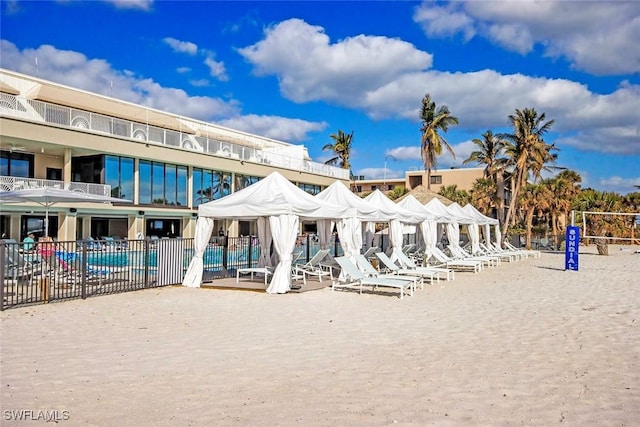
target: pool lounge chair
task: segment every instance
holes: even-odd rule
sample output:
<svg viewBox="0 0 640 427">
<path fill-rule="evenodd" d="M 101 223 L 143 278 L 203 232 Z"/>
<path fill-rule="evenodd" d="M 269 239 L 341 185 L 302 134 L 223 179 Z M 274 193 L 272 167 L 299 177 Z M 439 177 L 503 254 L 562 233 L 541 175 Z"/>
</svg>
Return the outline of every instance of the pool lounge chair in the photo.
<svg viewBox="0 0 640 427">
<path fill-rule="evenodd" d="M 332 291 L 337 288 L 358 287 L 361 295 L 363 286 L 371 286 L 375 290 L 380 287 L 388 287 L 400 290 L 400 299 L 404 299 L 404 294 L 407 290 L 410 296 L 413 296 L 413 281 L 408 280 L 381 278 L 374 278 L 368 277 L 363 273 L 346 257 L 338 257 L 334 258 L 341 268 L 341 276 L 336 283 L 335 279 L 332 284 Z"/>
<path fill-rule="evenodd" d="M 413 272 L 430 276 L 431 284 L 434 278 L 439 282 L 441 275 L 446 275 L 447 282 L 454 279 L 454 271 L 443 267 L 423 266 L 418 266 L 407 256 L 403 253 L 397 254 L 398 260 L 401 265 L 399 266 L 394 262 L 384 253 L 376 254 L 376 255 L 385 266 L 386 269 L 394 271 L 400 274 L 408 274 L 409 272 Z"/>
</svg>

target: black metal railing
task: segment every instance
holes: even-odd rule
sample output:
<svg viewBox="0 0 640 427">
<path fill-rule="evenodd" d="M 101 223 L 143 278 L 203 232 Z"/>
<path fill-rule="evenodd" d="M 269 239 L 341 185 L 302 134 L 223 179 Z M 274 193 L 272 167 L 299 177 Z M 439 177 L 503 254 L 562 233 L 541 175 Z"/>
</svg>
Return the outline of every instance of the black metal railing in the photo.
<svg viewBox="0 0 640 427">
<path fill-rule="evenodd" d="M 126 292 L 181 283 L 194 253 L 194 240 L 190 238 L 170 238 L 134 240 L 105 238 L 100 240 L 19 242 L 9 239 L 3 240 L 0 246 L 0 277 L 4 279 L 0 290 L 1 310 L 31 304 L 87 298 L 93 296 Z M 245 237 L 212 237 L 203 256 L 203 282 L 235 276 L 237 268 L 257 266 L 260 255 L 260 244 L 255 236 Z M 312 258 L 319 249 L 318 238 L 312 234 L 306 234 L 297 239 L 294 252 L 302 252 L 297 262 L 305 262 Z M 335 236 L 330 243 L 334 257 L 342 255 L 342 248 Z"/>
</svg>

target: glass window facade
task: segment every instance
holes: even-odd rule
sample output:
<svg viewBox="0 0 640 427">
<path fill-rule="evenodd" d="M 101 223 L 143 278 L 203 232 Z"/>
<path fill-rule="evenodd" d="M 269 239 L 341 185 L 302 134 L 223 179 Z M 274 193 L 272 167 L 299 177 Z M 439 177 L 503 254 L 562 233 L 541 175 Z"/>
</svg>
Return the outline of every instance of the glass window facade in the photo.
<svg viewBox="0 0 640 427">
<path fill-rule="evenodd" d="M 94 156 L 90 156 L 74 157 L 72 160 L 72 181 L 77 182 L 91 183 L 100 184 L 104 183 L 103 177 L 104 155 L 96 155 Z"/>
<path fill-rule="evenodd" d="M 117 198 L 125 199 L 133 201 L 134 195 L 134 159 L 125 157 L 111 156 L 107 155 L 105 158 L 105 175 L 104 184 L 111 185 L 111 196 Z"/>
<path fill-rule="evenodd" d="M 219 199 L 228 195 L 231 194 L 231 174 L 218 171 L 194 168 L 193 173 L 193 206 L 195 207 L 200 204 Z"/>
<path fill-rule="evenodd" d="M 258 182 L 260 179 L 260 177 L 243 175 L 236 174 L 235 177 L 235 184 L 234 188 L 236 192 L 251 185 Z"/>
<path fill-rule="evenodd" d="M 0 175 L 5 176 L 11 176 L 16 177 L 29 178 L 34 176 L 34 156 L 29 154 L 6 151 L 0 151 Z"/>
<path fill-rule="evenodd" d="M 187 206 L 187 167 L 183 166 L 143 160 L 139 161 L 139 181 L 140 185 L 139 200 L 139 204 L 147 204 L 177 206 Z"/>
<path fill-rule="evenodd" d="M 299 182 L 298 187 L 301 189 L 312 195 L 315 195 L 321 192 L 321 188 L 319 185 L 316 185 L 300 183 Z"/>
</svg>

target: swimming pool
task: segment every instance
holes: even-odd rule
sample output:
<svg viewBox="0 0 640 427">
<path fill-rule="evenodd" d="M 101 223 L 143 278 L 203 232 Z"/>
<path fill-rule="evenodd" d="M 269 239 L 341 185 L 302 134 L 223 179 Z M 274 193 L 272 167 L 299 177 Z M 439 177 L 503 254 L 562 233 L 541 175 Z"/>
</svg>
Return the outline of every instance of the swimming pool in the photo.
<svg viewBox="0 0 640 427">
<path fill-rule="evenodd" d="M 145 265 L 156 269 L 158 265 L 158 249 L 152 249 L 147 252 L 143 251 L 128 250 L 91 252 L 86 255 L 87 264 L 92 266 L 107 267 L 123 267 L 144 268 Z M 205 252 L 203 256 L 203 261 L 205 268 L 211 268 L 222 267 L 223 263 L 224 251 L 222 247 L 210 247 Z M 228 250 L 227 255 L 227 264 L 237 264 L 248 261 L 248 251 L 240 250 Z M 182 258 L 185 269 L 193 257 L 194 250 L 190 248 L 186 248 L 182 250 Z M 254 249 L 251 256 L 251 260 L 256 262 L 259 258 L 259 250 Z M 171 259 L 178 259 L 174 255 Z"/>
</svg>

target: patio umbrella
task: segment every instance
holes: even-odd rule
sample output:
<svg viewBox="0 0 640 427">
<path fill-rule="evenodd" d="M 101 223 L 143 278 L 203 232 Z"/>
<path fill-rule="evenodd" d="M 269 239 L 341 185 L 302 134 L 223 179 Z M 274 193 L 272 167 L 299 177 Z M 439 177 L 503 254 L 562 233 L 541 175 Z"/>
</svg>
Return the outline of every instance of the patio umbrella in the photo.
<svg viewBox="0 0 640 427">
<path fill-rule="evenodd" d="M 59 203 L 129 203 L 132 201 L 106 196 L 87 193 L 75 190 L 68 190 L 50 187 L 41 187 L 39 188 L 26 189 L 11 191 L 4 191 L 0 192 L 0 203 L 18 203 L 31 202 L 39 204 L 45 208 L 45 236 L 48 236 L 48 222 L 49 210 L 52 205 Z"/>
</svg>

